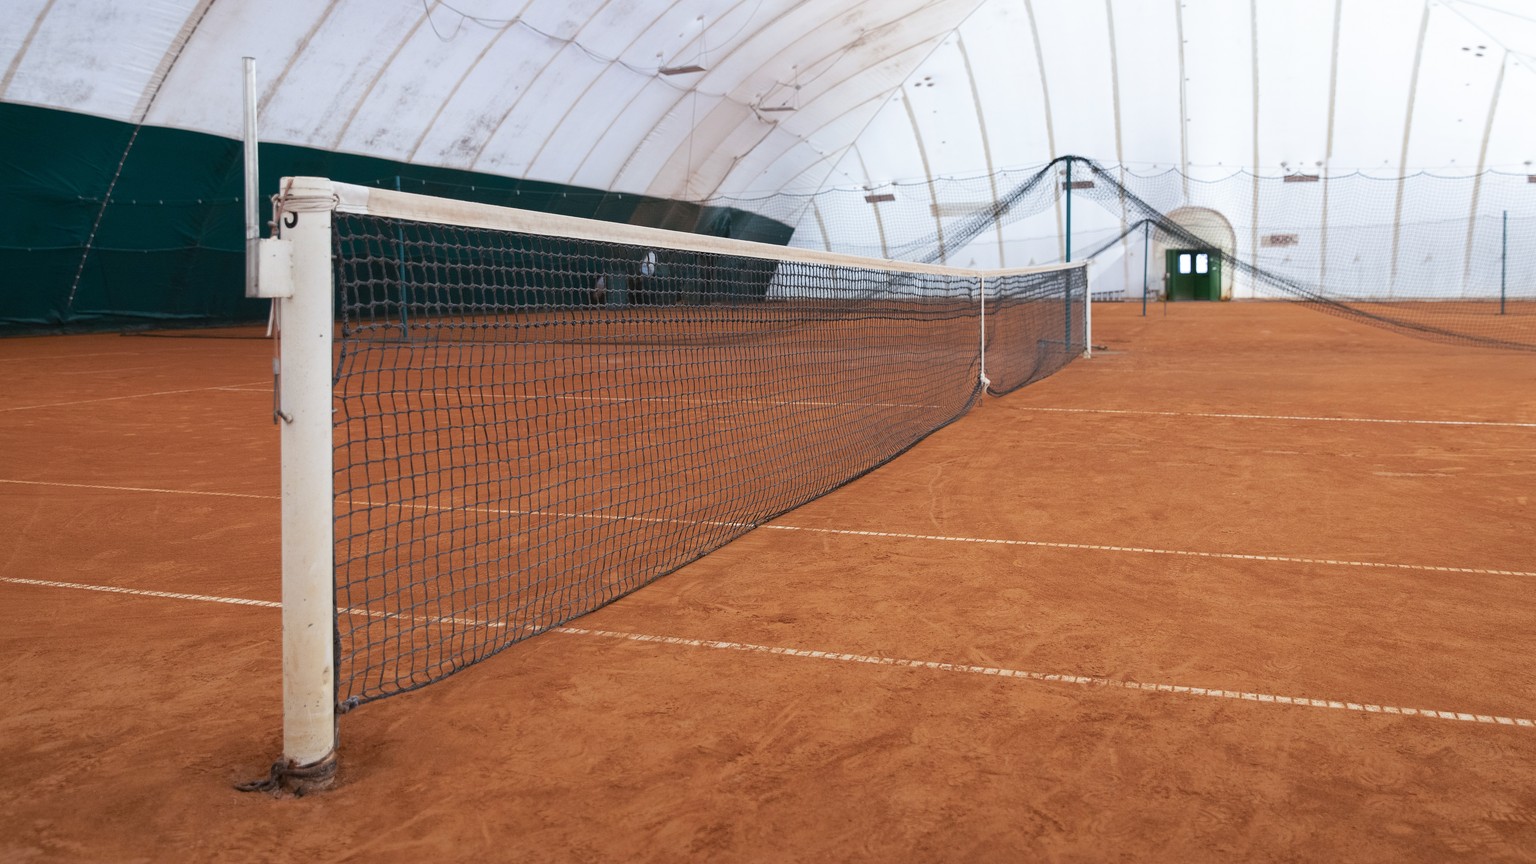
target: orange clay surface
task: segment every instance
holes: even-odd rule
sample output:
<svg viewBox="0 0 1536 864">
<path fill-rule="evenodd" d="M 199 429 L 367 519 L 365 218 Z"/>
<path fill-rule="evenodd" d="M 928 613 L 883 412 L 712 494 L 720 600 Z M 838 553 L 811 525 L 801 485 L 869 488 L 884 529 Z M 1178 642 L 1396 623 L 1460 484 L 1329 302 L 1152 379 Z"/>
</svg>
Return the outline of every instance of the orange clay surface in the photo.
<svg viewBox="0 0 1536 864">
<path fill-rule="evenodd" d="M 277 454 L 268 375 L 271 345 L 259 340 L 85 336 L 0 340 L 0 827 L 0 861 L 1326 861 L 1536 860 L 1536 506 L 1536 354 L 1431 344 L 1285 303 L 1178 304 L 1142 319 L 1134 303 L 1095 307 L 1097 355 L 1004 399 L 989 399 L 894 462 L 622 600 L 423 690 L 368 705 L 341 719 L 342 771 L 333 791 L 296 800 L 233 792 L 230 784 L 262 775 L 280 749 L 278 609 L 34 583 L 25 580 L 273 602 L 278 599 Z"/>
</svg>

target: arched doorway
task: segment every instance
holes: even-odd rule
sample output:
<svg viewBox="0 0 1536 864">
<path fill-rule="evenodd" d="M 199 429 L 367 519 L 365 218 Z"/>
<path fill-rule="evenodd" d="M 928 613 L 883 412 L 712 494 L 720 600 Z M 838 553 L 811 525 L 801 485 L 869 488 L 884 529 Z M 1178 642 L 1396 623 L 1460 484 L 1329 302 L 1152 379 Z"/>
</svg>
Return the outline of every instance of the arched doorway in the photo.
<svg viewBox="0 0 1536 864">
<path fill-rule="evenodd" d="M 1216 251 L 1230 261 L 1235 255 L 1236 249 L 1235 233 L 1230 222 L 1217 211 L 1206 207 L 1186 206 L 1177 208 L 1166 214 L 1167 218 L 1202 241 L 1208 249 Z M 1165 267 L 1161 284 L 1168 290 L 1170 274 L 1169 268 L 1170 251 L 1199 251 L 1185 249 L 1185 244 L 1173 245 L 1177 242 L 1165 238 L 1157 240 L 1151 264 Z M 1220 281 L 1220 300 L 1231 300 L 1233 295 L 1233 267 L 1218 264 Z"/>
</svg>

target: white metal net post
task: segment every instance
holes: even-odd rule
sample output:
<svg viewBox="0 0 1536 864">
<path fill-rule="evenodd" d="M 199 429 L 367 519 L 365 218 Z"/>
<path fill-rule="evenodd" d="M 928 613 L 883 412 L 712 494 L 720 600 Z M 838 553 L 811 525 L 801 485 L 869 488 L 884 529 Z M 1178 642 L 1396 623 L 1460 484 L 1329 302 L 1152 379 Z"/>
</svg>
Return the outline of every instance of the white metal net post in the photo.
<svg viewBox="0 0 1536 864">
<path fill-rule="evenodd" d="M 333 290 L 331 277 L 333 188 L 329 180 L 310 178 L 285 179 L 277 216 L 280 238 L 261 240 L 258 294 L 276 300 L 281 350 L 274 373 L 277 396 L 274 418 L 280 428 L 284 752 L 267 778 L 239 787 L 248 790 L 303 792 L 328 786 L 336 773 L 335 642 L 332 399 Z"/>
</svg>

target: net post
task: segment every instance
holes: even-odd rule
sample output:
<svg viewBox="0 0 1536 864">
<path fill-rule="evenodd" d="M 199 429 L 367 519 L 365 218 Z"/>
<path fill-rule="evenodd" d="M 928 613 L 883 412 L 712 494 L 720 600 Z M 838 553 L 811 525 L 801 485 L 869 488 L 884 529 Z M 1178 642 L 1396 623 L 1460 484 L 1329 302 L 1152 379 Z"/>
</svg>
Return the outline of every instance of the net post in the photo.
<svg viewBox="0 0 1536 864">
<path fill-rule="evenodd" d="M 1144 225 L 1143 287 L 1142 302 L 1142 317 L 1146 317 L 1147 311 L 1149 276 L 1150 234 L 1151 220 L 1146 220 Z"/>
<path fill-rule="evenodd" d="M 405 254 L 404 230 L 402 226 L 396 230 L 398 276 L 399 282 L 400 323 L 402 339 L 409 341 L 409 279 Z M 395 191 L 402 192 L 402 182 L 401 175 L 397 174 L 394 178 Z"/>
<path fill-rule="evenodd" d="M 991 383 L 987 375 L 986 364 L 987 345 L 986 340 L 986 302 L 985 298 L 986 284 L 986 276 L 978 276 L 978 285 L 980 312 L 980 331 L 979 335 L 980 353 L 980 368 L 979 381 L 983 391 L 987 390 Z"/>
<path fill-rule="evenodd" d="M 1072 179 L 1072 157 L 1065 158 L 1065 210 L 1066 214 L 1064 236 L 1064 263 L 1071 263 Z M 1064 333 L 1064 344 L 1069 352 L 1072 339 L 1072 312 L 1071 281 L 1069 276 L 1064 293 L 1065 308 L 1064 313 L 1065 328 Z"/>
<path fill-rule="evenodd" d="M 1083 263 L 1085 344 L 1082 356 L 1086 358 L 1092 358 L 1092 309 L 1091 286 L 1088 276 L 1088 262 Z M 1068 279 L 1069 291 L 1071 280 Z"/>
<path fill-rule="evenodd" d="M 1499 315 L 1506 315 L 1507 277 L 1507 243 L 1508 213 L 1506 209 L 1502 215 L 1501 244 L 1500 308 Z"/>
<path fill-rule="evenodd" d="M 245 269 L 245 296 L 249 298 L 257 297 L 259 226 L 258 193 L 258 146 L 256 82 L 254 57 L 242 57 L 243 75 L 243 149 L 244 171 Z M 269 313 L 269 332 L 271 317 Z"/>
<path fill-rule="evenodd" d="M 297 793 L 330 785 L 336 771 L 336 703 L 333 485 L 333 360 L 332 213 L 337 199 L 330 180 L 301 177 L 285 180 L 280 222 L 283 239 L 291 244 L 292 295 L 280 299 L 280 366 L 283 672 L 283 777 L 273 777 Z"/>
</svg>

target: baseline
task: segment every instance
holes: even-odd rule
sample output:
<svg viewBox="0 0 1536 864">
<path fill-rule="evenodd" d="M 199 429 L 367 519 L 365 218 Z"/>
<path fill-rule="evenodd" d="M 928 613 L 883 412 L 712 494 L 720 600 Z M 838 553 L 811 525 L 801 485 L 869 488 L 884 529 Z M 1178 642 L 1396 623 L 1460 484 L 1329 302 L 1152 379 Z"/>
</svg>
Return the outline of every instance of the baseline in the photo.
<svg viewBox="0 0 1536 864">
<path fill-rule="evenodd" d="M 813 659 L 853 664 L 895 667 L 1126 690 L 1244 701 L 1264 705 L 1284 705 L 1415 718 L 1437 719 L 1466 723 L 1536 729 L 1536 721 L 1519 717 L 1409 707 L 1161 683 L 1144 682 L 1070 673 L 1051 673 L 957 663 L 690 638 L 558 625 L 547 632 L 631 642 Z M 0 582 L 25 586 L 59 588 L 168 599 L 281 609 L 281 602 L 149 590 L 0 576 Z M 425 616 L 409 616 L 411 620 L 427 623 L 452 623 L 491 628 L 505 628 L 505 623 Z M 372 617 L 408 617 L 397 614 L 346 608 L 344 614 Z"/>
<path fill-rule="evenodd" d="M 1432 420 L 1422 419 L 1326 417 L 1298 415 L 1273 415 L 1238 413 L 1161 411 L 1126 409 L 1072 408 L 1015 405 L 1010 407 L 1018 410 L 1048 413 L 1082 413 L 1115 415 L 1263 420 L 1289 422 L 1322 422 L 1465 427 L 1536 428 L 1536 422 Z"/>
<path fill-rule="evenodd" d="M 223 390 L 237 392 L 249 392 L 234 389 L 240 387 L 251 387 L 264 383 L 270 386 L 270 382 L 257 382 L 253 384 L 245 383 L 233 385 L 223 385 L 135 394 L 29 405 L 0 407 L 0 411 L 19 411 L 78 405 L 180 394 Z"/>
<path fill-rule="evenodd" d="M 1003 538 L 986 538 L 802 526 L 770 522 L 752 526 L 741 523 L 597 513 L 568 513 L 460 505 L 456 506 L 355 500 L 346 502 L 353 506 L 423 510 L 435 512 L 457 512 L 605 521 L 737 527 L 754 527 L 758 529 L 939 542 L 1010 546 L 1247 561 L 1495 576 L 1536 577 L 1536 571 L 1509 570 L 1340 559 L 1185 550 Z M 22 485 L 160 494 L 170 494 L 268 500 L 280 500 L 280 496 L 212 491 L 153 488 L 22 480 L 0 478 L 0 484 Z"/>
</svg>

